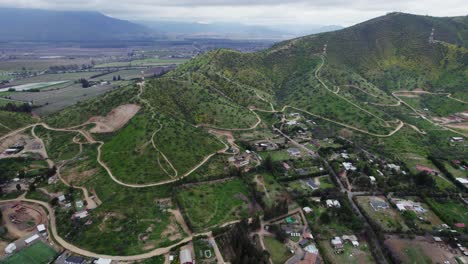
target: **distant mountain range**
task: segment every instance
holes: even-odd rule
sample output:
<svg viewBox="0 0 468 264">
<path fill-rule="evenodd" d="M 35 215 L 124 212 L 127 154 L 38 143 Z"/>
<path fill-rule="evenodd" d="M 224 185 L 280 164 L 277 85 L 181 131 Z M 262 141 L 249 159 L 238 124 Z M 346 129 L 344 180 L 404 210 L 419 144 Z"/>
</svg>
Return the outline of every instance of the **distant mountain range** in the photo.
<svg viewBox="0 0 468 264">
<path fill-rule="evenodd" d="M 0 41 L 99 41 L 116 39 L 121 40 L 137 37 L 141 38 L 154 37 L 155 35 L 153 31 L 143 26 L 127 21 L 109 17 L 97 12 L 69 11 L 55 11 L 31 9 L 0 8 L 0 26 Z"/>
<path fill-rule="evenodd" d="M 0 8 L 0 25 L 9 25 L 0 27 L 0 41 L 77 41 L 94 42 L 114 40 L 170 39 L 193 38 L 217 38 L 240 39 L 285 39 L 310 34 L 341 29 L 341 26 L 323 26 L 319 25 L 311 26 L 253 26 L 234 23 L 201 23 L 160 21 L 150 22 L 146 21 L 138 22 L 131 22 L 110 17 L 98 12 L 78 11 L 56 11 L 32 9 Z"/>
<path fill-rule="evenodd" d="M 138 23 L 146 26 L 169 37 L 206 38 L 224 38 L 257 39 L 287 39 L 300 36 L 337 30 L 342 29 L 342 26 L 332 25 L 273 25 L 269 26 L 251 25 L 246 25 L 238 23 L 209 23 L 187 22 L 157 21 L 138 21 Z"/>
</svg>

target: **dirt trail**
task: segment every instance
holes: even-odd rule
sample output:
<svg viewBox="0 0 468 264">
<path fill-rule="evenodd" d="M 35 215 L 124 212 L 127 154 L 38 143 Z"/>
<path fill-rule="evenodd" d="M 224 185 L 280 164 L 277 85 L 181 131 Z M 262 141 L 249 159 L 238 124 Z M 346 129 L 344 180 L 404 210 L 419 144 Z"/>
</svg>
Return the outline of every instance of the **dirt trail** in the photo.
<svg viewBox="0 0 468 264">
<path fill-rule="evenodd" d="M 181 210 L 175 209 L 177 210 L 171 209 L 167 210 L 174 215 L 176 219 L 176 220 L 181 226 L 184 231 L 187 235 L 191 235 L 192 233 L 189 228 L 184 219 L 180 211 Z"/>
<path fill-rule="evenodd" d="M 61 166 L 57 167 L 57 175 L 62 182 L 67 186 L 82 190 L 84 197 L 84 198 L 87 203 L 87 208 L 90 209 L 95 209 L 97 206 L 94 200 L 90 198 L 88 191 L 85 187 L 74 186 L 68 183 L 61 175 L 61 171 L 62 167 L 66 165 L 68 161 L 64 162 Z M 42 146 L 42 150 L 43 155 L 47 162 L 49 166 L 49 168 L 53 168 L 55 166 L 53 161 L 50 159 L 48 157 L 47 151 L 44 143 L 42 139 L 36 135 L 35 130 L 36 126 L 34 126 L 31 131 L 34 138 L 40 142 Z M 82 152 L 82 143 L 79 143 L 74 136 L 73 140 L 75 144 L 79 144 L 80 146 L 80 150 L 76 157 L 75 156 L 72 160 L 76 159 Z"/>
</svg>

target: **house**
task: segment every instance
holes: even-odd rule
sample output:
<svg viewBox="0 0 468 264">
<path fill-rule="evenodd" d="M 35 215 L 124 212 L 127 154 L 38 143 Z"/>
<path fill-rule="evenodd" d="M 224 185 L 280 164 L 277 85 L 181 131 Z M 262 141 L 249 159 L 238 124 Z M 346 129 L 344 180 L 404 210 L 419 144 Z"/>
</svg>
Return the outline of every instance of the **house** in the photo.
<svg viewBox="0 0 468 264">
<path fill-rule="evenodd" d="M 340 237 L 336 237 L 332 239 L 331 242 L 332 245 L 335 250 L 340 250 L 340 252 L 343 248 L 343 242 Z"/>
<path fill-rule="evenodd" d="M 62 195 L 58 197 L 59 202 L 64 202 L 66 199 L 65 195 Z"/>
<path fill-rule="evenodd" d="M 439 237 L 434 236 L 433 239 L 435 242 L 442 242 L 442 239 Z"/>
<path fill-rule="evenodd" d="M 66 258 L 64 262 L 66 264 L 83 264 L 85 263 L 85 259 L 83 257 L 77 256 L 70 256 Z"/>
<path fill-rule="evenodd" d="M 465 228 L 465 224 L 463 223 L 455 223 L 454 226 L 458 228 Z"/>
<path fill-rule="evenodd" d="M 304 207 L 303 210 L 306 214 L 312 213 L 314 211 L 309 207 Z"/>
<path fill-rule="evenodd" d="M 182 249 L 180 252 L 180 263 L 183 264 L 193 264 L 193 261 L 191 251 L 188 249 Z"/>
<path fill-rule="evenodd" d="M 345 170 L 350 171 L 348 170 L 355 171 L 358 169 L 350 162 L 343 162 L 342 164 L 345 169 Z"/>
<path fill-rule="evenodd" d="M 306 239 L 312 240 L 313 239 L 313 235 L 310 233 L 306 232 L 303 234 L 303 238 Z"/>
<path fill-rule="evenodd" d="M 110 259 L 99 258 L 99 259 L 94 262 L 94 264 L 111 264 L 112 260 Z"/>
<path fill-rule="evenodd" d="M 358 247 L 359 245 L 359 243 L 357 237 L 354 235 L 343 235 L 342 238 L 343 241 L 347 241 L 351 242 L 351 243 L 354 247 Z"/>
<path fill-rule="evenodd" d="M 81 200 L 79 200 L 75 202 L 75 205 L 78 210 L 81 210 L 84 206 L 84 202 Z"/>
<path fill-rule="evenodd" d="M 325 201 L 327 202 L 326 203 L 327 207 L 332 208 L 330 207 L 340 208 L 341 206 L 340 202 L 337 200 L 333 200 L 329 199 Z"/>
<path fill-rule="evenodd" d="M 464 185 L 468 185 L 468 179 L 464 178 L 456 178 L 456 180 Z"/>
<path fill-rule="evenodd" d="M 37 226 L 37 228 L 38 232 L 42 233 L 46 231 L 46 228 L 44 224 L 41 224 Z"/>
<path fill-rule="evenodd" d="M 384 202 L 386 201 L 382 199 L 377 197 L 372 197 L 369 202 L 371 207 L 376 211 L 383 209 L 384 210 L 389 208 L 389 206 L 387 202 Z"/>
<path fill-rule="evenodd" d="M 462 137 L 451 137 L 450 140 L 452 142 L 464 142 L 464 138 Z"/>
<path fill-rule="evenodd" d="M 79 211 L 72 215 L 72 219 L 76 218 L 80 218 L 81 219 L 86 218 L 89 214 L 87 210 L 81 210 L 83 211 Z"/>
<path fill-rule="evenodd" d="M 309 178 L 310 179 L 305 180 L 306 185 L 310 187 L 312 190 L 316 190 L 319 189 L 319 185 L 318 185 L 313 181 L 315 180 L 313 180 Z"/>
<path fill-rule="evenodd" d="M 288 154 L 292 156 L 300 156 L 301 152 L 296 148 L 290 148 L 288 149 L 287 150 Z"/>
<path fill-rule="evenodd" d="M 291 169 L 290 165 L 288 163 L 284 162 L 282 164 L 284 169 L 287 170 Z"/>
<path fill-rule="evenodd" d="M 406 211 L 408 210 L 413 211 L 417 213 L 424 213 L 426 212 L 426 208 L 425 210 L 420 203 L 415 202 L 408 200 L 396 200 L 396 204 L 397 208 L 400 212 Z"/>
<path fill-rule="evenodd" d="M 431 168 L 420 165 L 416 165 L 416 170 L 417 170 L 421 172 L 425 172 L 429 174 L 437 174 L 437 171 Z"/>
<path fill-rule="evenodd" d="M 399 168 L 401 167 L 395 164 L 389 164 L 386 166 L 390 169 L 392 169 L 398 172 L 398 170 L 399 172 L 401 168 Z"/>
<path fill-rule="evenodd" d="M 349 157 L 350 159 L 349 154 L 343 152 L 342 154 L 341 152 L 341 157 L 344 159 L 349 159 Z"/>
<path fill-rule="evenodd" d="M 10 243 L 5 249 L 6 250 L 4 250 L 6 254 L 10 254 L 14 252 L 16 249 L 17 248 L 15 244 L 14 243 Z"/>
<path fill-rule="evenodd" d="M 374 184 L 376 182 L 376 178 L 373 176 L 369 176 L 369 177 L 371 184 Z"/>
</svg>

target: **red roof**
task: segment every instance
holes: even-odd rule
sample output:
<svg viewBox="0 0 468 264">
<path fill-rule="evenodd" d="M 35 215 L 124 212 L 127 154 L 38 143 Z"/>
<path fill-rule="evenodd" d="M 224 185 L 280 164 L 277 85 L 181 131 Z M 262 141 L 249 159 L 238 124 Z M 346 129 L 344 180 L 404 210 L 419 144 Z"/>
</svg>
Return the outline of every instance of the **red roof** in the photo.
<svg viewBox="0 0 468 264">
<path fill-rule="evenodd" d="M 434 169 L 420 165 L 416 165 L 416 169 L 419 171 L 421 171 L 429 173 L 435 173 L 436 171 Z"/>
<path fill-rule="evenodd" d="M 456 226 L 454 227 L 461 228 L 465 228 L 465 224 L 463 223 L 458 223 L 454 224 Z"/>
</svg>

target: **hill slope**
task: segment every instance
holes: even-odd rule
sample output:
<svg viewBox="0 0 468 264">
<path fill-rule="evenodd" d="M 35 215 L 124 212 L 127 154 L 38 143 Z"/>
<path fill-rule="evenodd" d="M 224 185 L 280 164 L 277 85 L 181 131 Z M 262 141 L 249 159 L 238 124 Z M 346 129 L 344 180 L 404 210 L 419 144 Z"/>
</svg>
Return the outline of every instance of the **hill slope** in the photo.
<svg viewBox="0 0 468 264">
<path fill-rule="evenodd" d="M 97 12 L 67 11 L 54 11 L 30 9 L 0 8 L 0 24 L 9 26 L 0 28 L 0 41 L 98 41 L 107 40 L 128 39 L 132 37 L 143 37 L 151 31 L 143 26 L 126 21 L 109 17 Z"/>
</svg>

